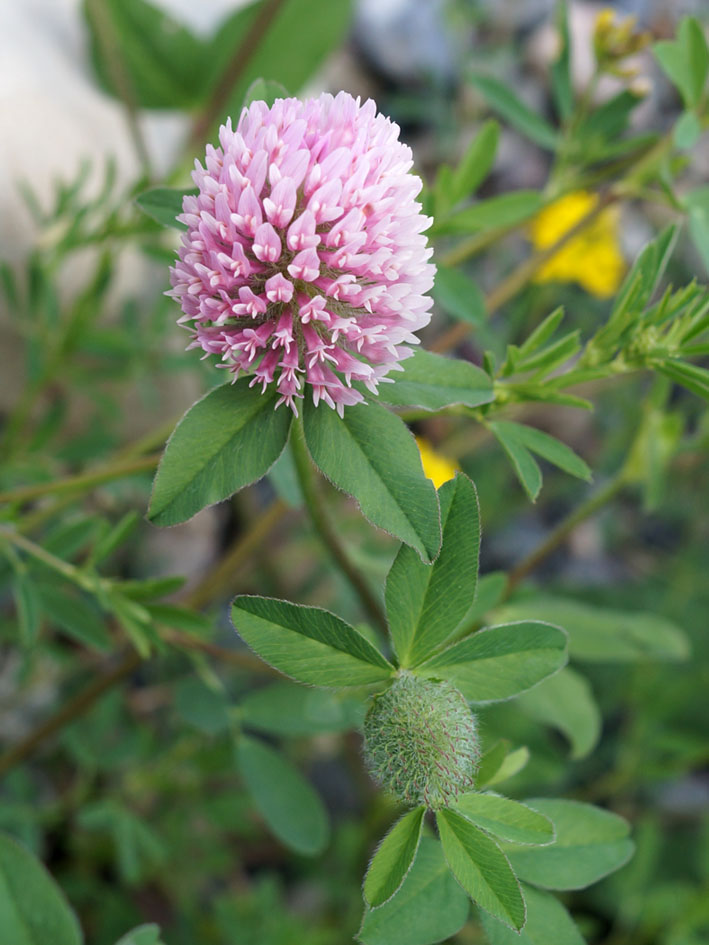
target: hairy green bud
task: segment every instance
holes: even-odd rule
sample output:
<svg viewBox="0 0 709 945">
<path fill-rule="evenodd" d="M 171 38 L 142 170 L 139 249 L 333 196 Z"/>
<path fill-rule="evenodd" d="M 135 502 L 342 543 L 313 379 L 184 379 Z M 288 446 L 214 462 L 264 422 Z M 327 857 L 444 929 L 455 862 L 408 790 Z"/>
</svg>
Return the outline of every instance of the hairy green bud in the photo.
<svg viewBox="0 0 709 945">
<path fill-rule="evenodd" d="M 364 749 L 366 762 L 374 779 L 403 802 L 436 810 L 449 804 L 460 794 L 472 789 L 480 750 L 476 721 L 462 693 L 449 683 L 426 680 L 403 671 L 388 689 L 374 698 L 364 722 Z"/>
</svg>

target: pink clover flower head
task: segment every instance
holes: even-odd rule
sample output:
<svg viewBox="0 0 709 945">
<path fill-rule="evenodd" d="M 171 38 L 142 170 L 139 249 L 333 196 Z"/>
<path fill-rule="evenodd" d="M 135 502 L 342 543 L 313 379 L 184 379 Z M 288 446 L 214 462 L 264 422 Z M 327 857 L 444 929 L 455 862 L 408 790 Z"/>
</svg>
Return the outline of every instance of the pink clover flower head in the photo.
<svg viewBox="0 0 709 945">
<path fill-rule="evenodd" d="M 431 224 L 416 201 L 422 180 L 409 173 L 413 161 L 410 148 L 398 140 L 399 127 L 378 112 L 372 99 L 364 103 L 343 92 L 307 100 L 279 99 L 270 107 L 257 100 L 243 111 L 236 131 L 229 122 L 219 130 L 220 147 L 207 146 L 205 168 L 197 162 L 193 177 L 200 193 L 185 196 L 179 220 L 187 226 L 176 265 L 171 270 L 172 295 L 180 301 L 184 315 L 178 320 L 192 331 L 192 346 L 218 356 L 236 378 L 244 371 L 265 391 L 272 385 L 293 412 L 309 385 L 316 406 L 321 400 L 342 414 L 345 406 L 365 399 L 351 383 L 360 382 L 375 394 L 378 382 L 412 352 L 408 345 L 419 343 L 414 333 L 429 323 L 434 269 L 423 231 Z"/>
</svg>

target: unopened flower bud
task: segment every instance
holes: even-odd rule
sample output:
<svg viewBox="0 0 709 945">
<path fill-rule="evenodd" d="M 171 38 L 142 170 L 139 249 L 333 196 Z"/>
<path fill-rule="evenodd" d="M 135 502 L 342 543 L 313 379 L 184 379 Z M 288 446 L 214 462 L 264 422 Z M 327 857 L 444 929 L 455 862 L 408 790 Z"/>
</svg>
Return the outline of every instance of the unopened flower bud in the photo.
<svg viewBox="0 0 709 945">
<path fill-rule="evenodd" d="M 387 690 L 375 697 L 364 722 L 365 757 L 372 775 L 379 784 L 406 804 L 423 805 L 432 810 L 447 806 L 460 794 L 472 789 L 480 751 L 476 720 L 461 692 L 449 683 L 422 679 L 407 672 L 401 674 Z"/>
</svg>

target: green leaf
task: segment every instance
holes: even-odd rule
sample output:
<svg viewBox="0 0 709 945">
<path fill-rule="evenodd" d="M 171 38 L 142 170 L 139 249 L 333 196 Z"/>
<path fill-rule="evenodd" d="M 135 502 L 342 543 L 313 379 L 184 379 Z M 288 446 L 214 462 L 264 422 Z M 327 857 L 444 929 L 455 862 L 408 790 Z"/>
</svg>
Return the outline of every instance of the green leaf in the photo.
<svg viewBox="0 0 709 945">
<path fill-rule="evenodd" d="M 364 720 L 365 706 L 362 699 L 329 690 L 308 688 L 286 681 L 280 681 L 248 693 L 240 704 L 240 717 L 245 726 L 273 734 L 292 736 L 302 736 L 345 731 L 359 728 Z"/>
<path fill-rule="evenodd" d="M 624 865 L 632 854 L 634 847 L 629 837 L 629 825 L 623 818 L 609 811 L 581 802 L 569 800 L 533 799 L 525 801 L 529 806 L 548 817 L 556 827 L 556 840 L 550 846 L 509 850 L 510 862 L 520 878 L 542 888 L 564 890 L 585 888 Z"/>
<path fill-rule="evenodd" d="M 106 625 L 106 618 L 89 599 L 59 582 L 43 578 L 37 585 L 43 611 L 51 623 L 73 639 L 103 652 L 110 652 L 113 648 L 113 642 Z"/>
<path fill-rule="evenodd" d="M 261 78 L 257 78 L 250 85 L 245 94 L 243 102 L 244 108 L 254 101 L 264 101 L 270 108 L 277 99 L 289 98 L 289 94 L 286 88 L 279 82 L 268 79 Z"/>
<path fill-rule="evenodd" d="M 702 259 L 706 269 L 709 274 L 709 186 L 704 186 L 691 191 L 685 200 L 685 204 L 689 217 L 689 228 L 694 245 Z"/>
<path fill-rule="evenodd" d="M 84 0 L 84 12 L 89 28 L 93 66 L 103 86 L 117 98 L 130 101 L 143 108 L 176 109 L 189 108 L 199 103 L 204 91 L 203 73 L 206 54 L 205 44 L 165 11 L 143 0 Z"/>
<path fill-rule="evenodd" d="M 514 932 L 494 918 L 484 913 L 480 917 L 490 945 L 558 945 L 585 945 L 585 941 L 568 912 L 555 896 L 523 883 L 522 887 L 527 909 L 527 919 L 524 929 L 519 933 Z"/>
<path fill-rule="evenodd" d="M 510 751 L 510 743 L 504 739 L 498 742 L 482 755 L 475 780 L 475 785 L 478 790 L 501 783 L 513 777 L 524 769 L 530 758 L 530 752 L 525 745 Z"/>
<path fill-rule="evenodd" d="M 676 41 L 657 42 L 653 47 L 653 51 L 661 67 L 679 90 L 687 108 L 692 108 L 700 103 L 709 70 L 709 51 L 702 27 L 698 20 L 692 17 L 684 17 L 680 24 Z"/>
<path fill-rule="evenodd" d="M 508 421 L 496 421 L 491 423 L 490 428 L 511 457 L 511 444 L 531 451 L 569 474 L 588 481 L 592 478 L 591 470 L 585 462 L 569 447 L 554 437 L 532 427 Z"/>
<path fill-rule="evenodd" d="M 137 511 L 132 510 L 127 513 L 95 543 L 90 556 L 91 565 L 95 567 L 111 555 L 119 546 L 123 544 L 139 524 L 140 517 Z"/>
<path fill-rule="evenodd" d="M 509 458 L 517 476 L 532 502 L 536 501 L 542 484 L 542 474 L 537 462 L 529 451 L 514 434 L 510 435 L 503 425 L 501 428 L 499 422 L 490 422 L 489 427 L 502 446 Z"/>
<path fill-rule="evenodd" d="M 109 800 L 96 802 L 84 806 L 79 815 L 79 825 L 86 829 L 107 832 L 113 843 L 117 869 L 124 882 L 135 885 L 150 876 L 167 859 L 167 850 L 153 828 L 118 801 Z"/>
<path fill-rule="evenodd" d="M 251 85 L 261 77 L 266 77 L 269 91 L 276 82 L 297 94 L 308 79 L 319 69 L 328 54 L 343 41 L 350 25 L 352 3 L 348 0 L 338 0 L 323 5 L 322 0 L 285 0 L 271 17 L 255 48 L 251 52 L 232 88 L 220 119 L 229 115 L 238 116 Z M 207 95 L 212 95 L 253 27 L 256 19 L 263 12 L 260 4 L 252 3 L 237 11 L 224 22 L 208 47 L 204 70 Z"/>
<path fill-rule="evenodd" d="M 541 194 L 533 190 L 517 190 L 508 193 L 488 198 L 478 202 L 453 214 L 434 226 L 433 230 L 438 234 L 471 234 L 490 229 L 512 227 L 532 217 L 541 209 L 543 202 Z"/>
<path fill-rule="evenodd" d="M 400 888 L 412 866 L 418 850 L 424 821 L 425 808 L 418 808 L 404 815 L 391 829 L 381 842 L 370 863 L 364 881 L 363 890 L 365 899 L 372 908 L 380 906 L 392 898 Z"/>
<path fill-rule="evenodd" d="M 482 126 L 452 175 L 450 187 L 451 203 L 455 204 L 473 194 L 489 173 L 493 165 L 497 149 L 500 129 L 498 123 L 493 120 L 488 120 Z"/>
<path fill-rule="evenodd" d="M 250 379 L 245 377 L 232 384 L 226 384 L 211 391 L 191 407 L 179 422 L 168 442 L 155 478 L 148 516 L 156 525 L 173 525 L 188 519 L 205 507 L 223 500 L 245 486 L 263 477 L 281 453 L 288 437 L 292 414 L 286 407 L 275 409 L 278 393 L 262 394 L 257 387 L 249 387 Z"/>
<path fill-rule="evenodd" d="M 186 225 L 177 220 L 177 216 L 182 214 L 183 197 L 187 194 L 197 194 L 196 189 L 186 191 L 163 187 L 154 187 L 136 196 L 136 202 L 143 212 L 163 226 L 183 230 L 187 229 Z"/>
<path fill-rule="evenodd" d="M 121 938 L 115 945 L 162 945 L 159 926 L 155 924 L 144 924 L 134 929 Z"/>
<path fill-rule="evenodd" d="M 433 295 L 438 305 L 447 313 L 462 321 L 472 324 L 478 327 L 484 323 L 487 317 L 486 303 L 484 295 L 476 283 L 460 269 L 437 265 Z"/>
<path fill-rule="evenodd" d="M 423 473 L 420 454 L 413 437 L 401 419 L 378 404 L 358 404 L 347 408 L 343 419 L 333 410 L 315 407 L 311 401 L 306 401 L 304 409 L 304 425 L 307 447 L 317 466 L 335 486 L 356 498 L 364 515 L 374 525 L 383 529 L 415 549 L 425 561 L 435 559 L 440 547 L 441 537 L 437 495 L 432 483 Z"/>
<path fill-rule="evenodd" d="M 492 402 L 494 398 L 492 382 L 484 371 L 467 361 L 448 357 L 418 348 L 403 364 L 403 371 L 393 375 L 393 383 L 381 385 L 377 400 L 393 405 L 418 407 L 429 410 L 437 410 L 457 404 L 473 407 Z"/>
<path fill-rule="evenodd" d="M 451 636 L 475 599 L 480 539 L 479 505 L 474 484 L 463 474 L 457 474 L 455 479 L 444 484 L 439 491 L 443 540 L 439 556 L 432 565 L 425 565 L 411 548 L 402 545 L 387 577 L 385 597 L 390 632 L 401 666 L 417 665 Z"/>
<path fill-rule="evenodd" d="M 64 895 L 41 863 L 26 849 L 6 834 L 0 832 L 0 925 L 3 941 L 13 945 L 82 945 L 83 939 L 79 924 Z"/>
<path fill-rule="evenodd" d="M 481 91 L 490 107 L 524 135 L 542 147 L 552 151 L 556 150 L 558 139 L 557 132 L 543 117 L 529 108 L 507 85 L 492 77 L 473 72 L 468 76 L 473 85 Z"/>
<path fill-rule="evenodd" d="M 535 689 L 521 697 L 518 704 L 522 710 L 539 722 L 555 727 L 565 735 L 571 744 L 571 758 L 576 759 L 584 757 L 595 747 L 600 736 L 601 724 L 601 716 L 589 684 L 585 678 L 567 666 L 555 676 L 545 681 Z"/>
<path fill-rule="evenodd" d="M 505 595 L 507 587 L 507 575 L 503 572 L 493 572 L 478 577 L 477 590 L 475 599 L 450 638 L 451 642 L 464 636 L 468 636 L 482 622 L 485 615 L 499 604 Z"/>
<path fill-rule="evenodd" d="M 35 582 L 26 572 L 18 573 L 13 577 L 12 589 L 17 615 L 20 641 L 23 646 L 30 647 L 36 642 L 39 629 L 41 612 L 41 602 Z"/>
<path fill-rule="evenodd" d="M 667 359 L 655 367 L 658 371 L 702 398 L 709 400 L 709 370 L 700 367 L 678 359 Z"/>
<path fill-rule="evenodd" d="M 598 662 L 625 662 L 650 659 L 666 661 L 685 660 L 689 654 L 689 644 L 685 635 L 675 624 L 658 614 L 647 612 L 627 612 L 599 607 L 569 599 L 544 595 L 524 599 L 517 603 L 506 605 L 495 611 L 495 619 L 505 622 L 524 618 L 542 619 L 564 627 L 568 635 L 570 657 L 575 660 Z"/>
<path fill-rule="evenodd" d="M 444 859 L 440 844 L 431 838 L 424 837 L 421 841 L 414 863 L 399 891 L 391 900 L 379 908 L 366 910 L 357 938 L 365 945 L 434 945 L 456 934 L 465 923 L 469 913 L 469 900 L 451 874 Z"/>
<path fill-rule="evenodd" d="M 486 628 L 455 644 L 416 668 L 415 672 L 423 676 L 444 678 L 460 689 L 468 700 L 477 704 L 508 699 L 529 689 L 564 666 L 567 660 L 566 635 L 561 629 L 538 621 L 522 621 L 514 623 Z"/>
<path fill-rule="evenodd" d="M 185 607 L 170 604 L 154 603 L 149 603 L 144 606 L 153 621 L 168 627 L 186 631 L 191 634 L 204 637 L 210 634 L 213 629 L 213 622 L 211 618 L 203 614 Z M 179 641 L 175 644 L 179 646 Z"/>
<path fill-rule="evenodd" d="M 455 877 L 475 903 L 513 928 L 519 930 L 524 926 L 526 914 L 525 905 L 520 886 L 506 856 L 495 842 L 463 817 L 451 810 L 444 809 L 437 812 L 436 820 L 445 857 Z"/>
<path fill-rule="evenodd" d="M 328 611 L 275 599 L 252 596 L 239 596 L 233 601 L 231 613 L 234 626 L 246 643 L 263 659 L 281 672 L 301 682 L 323 686 L 359 686 L 380 682 L 390 676 L 394 669 L 374 646 L 353 627 Z"/>
<path fill-rule="evenodd" d="M 325 809 L 319 796 L 301 774 L 276 751 L 264 743 L 246 736 L 240 736 L 237 748 L 237 759 L 240 772 L 255 805 L 274 834 L 287 846 L 299 853 L 310 856 L 316 855 L 324 850 L 329 838 L 329 823 Z"/>
<path fill-rule="evenodd" d="M 206 685 L 199 677 L 189 676 L 179 681 L 175 688 L 174 695 L 175 710 L 182 721 L 203 734 L 209 736 L 214 736 L 229 730 L 230 722 L 227 699 L 224 692 Z"/>
<path fill-rule="evenodd" d="M 518 802 L 494 793 L 470 793 L 459 797 L 453 806 L 455 811 L 484 830 L 504 840 L 521 844 L 544 845 L 551 843 L 555 836 L 553 823 L 544 815 Z"/>
<path fill-rule="evenodd" d="M 679 118 L 674 127 L 673 138 L 675 146 L 680 150 L 689 150 L 694 147 L 701 135 L 702 131 L 701 124 L 695 113 L 691 111 L 685 111 Z"/>
</svg>

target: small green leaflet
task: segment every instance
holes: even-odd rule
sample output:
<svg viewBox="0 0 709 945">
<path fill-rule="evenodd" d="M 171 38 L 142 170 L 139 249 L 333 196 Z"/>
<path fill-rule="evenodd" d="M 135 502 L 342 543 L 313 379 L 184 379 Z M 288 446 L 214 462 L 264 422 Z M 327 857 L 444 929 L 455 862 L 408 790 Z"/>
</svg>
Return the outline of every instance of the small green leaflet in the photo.
<svg viewBox="0 0 709 945">
<path fill-rule="evenodd" d="M 557 131 L 537 113 L 533 111 L 506 85 L 493 77 L 473 72 L 469 74 L 470 81 L 481 91 L 491 108 L 523 134 L 542 147 L 552 151 L 556 150 L 558 139 Z"/>
<path fill-rule="evenodd" d="M 677 383 L 704 399 L 709 401 L 709 371 L 703 368 L 678 359 L 669 359 L 657 364 L 657 370 Z"/>
<path fill-rule="evenodd" d="M 381 383 L 377 400 L 385 403 L 401 406 L 414 406 L 429 410 L 439 410 L 449 406 L 458 405 L 473 407 L 492 402 L 494 397 L 491 379 L 484 371 L 469 362 L 444 356 L 421 349 L 416 349 L 413 355 L 403 362 L 403 371 L 392 375 L 393 383 Z"/>
<path fill-rule="evenodd" d="M 255 805 L 274 834 L 286 845 L 301 854 L 312 856 L 322 852 L 328 842 L 330 830 L 326 811 L 320 797 L 298 771 L 275 750 L 259 740 L 241 735 L 237 747 L 237 758 L 239 770 Z"/>
<path fill-rule="evenodd" d="M 518 704 L 521 709 L 537 721 L 551 726 L 561 731 L 568 739 L 571 745 L 571 758 L 576 759 L 583 757 L 590 753 L 597 743 L 600 736 L 601 726 L 601 715 L 587 680 L 569 667 L 565 667 L 559 673 L 543 682 L 533 690 L 521 696 Z"/>
<path fill-rule="evenodd" d="M 390 677 L 394 669 L 375 647 L 352 626 L 328 611 L 319 608 L 303 606 L 280 600 L 254 596 L 239 596 L 233 601 L 231 614 L 234 627 L 249 646 L 265 661 L 283 673 L 301 682 L 321 686 L 359 686 L 380 682 Z"/>
<path fill-rule="evenodd" d="M 63 893 L 41 863 L 23 846 L 6 834 L 0 832 L 0 925 L 4 942 L 20 945 L 76 945 L 82 945 L 83 939 L 79 924 Z"/>
<path fill-rule="evenodd" d="M 494 619 L 501 622 L 527 618 L 542 619 L 564 627 L 568 635 L 570 657 L 576 660 L 594 662 L 622 662 L 650 660 L 681 661 L 689 657 L 689 643 L 683 631 L 669 620 L 656 613 L 644 612 L 628 612 L 595 606 L 568 598 L 543 595 L 524 599 L 494 610 Z"/>
<path fill-rule="evenodd" d="M 413 865 L 400 889 L 392 899 L 380 907 L 366 910 L 357 939 L 365 945 L 434 945 L 456 934 L 467 920 L 470 909 L 469 899 L 451 874 L 443 856 L 440 842 L 423 836 Z"/>
<path fill-rule="evenodd" d="M 402 545 L 387 578 L 385 599 L 390 632 L 401 666 L 417 665 L 450 637 L 474 601 L 476 591 L 480 535 L 479 505 L 474 484 L 463 474 L 441 486 L 439 493 L 443 538 L 440 555 L 432 565 L 426 565 L 408 546 Z"/>
<path fill-rule="evenodd" d="M 586 463 L 565 444 L 550 435 L 531 427 L 509 421 L 495 421 L 488 424 L 490 429 L 501 444 L 511 460 L 516 473 L 531 500 L 535 501 L 541 488 L 542 476 L 538 465 L 531 454 L 533 452 L 564 471 L 579 478 L 590 481 L 592 473 Z"/>
<path fill-rule="evenodd" d="M 460 689 L 468 700 L 477 704 L 508 699 L 529 689 L 560 669 L 567 662 L 566 635 L 562 629 L 537 621 L 522 621 L 515 623 L 491 627 L 477 632 L 436 655 L 415 669 L 416 674 L 434 678 L 444 678 Z"/>
<path fill-rule="evenodd" d="M 227 698 L 224 692 L 206 685 L 198 676 L 188 675 L 177 683 L 174 692 L 174 706 L 179 718 L 190 727 L 207 736 L 214 736 L 229 730 L 230 725 L 229 706 Z"/>
<path fill-rule="evenodd" d="M 418 808 L 404 815 L 392 828 L 379 845 L 370 863 L 364 882 L 363 891 L 366 902 L 373 908 L 383 905 L 398 891 L 410 870 L 416 856 L 421 838 L 425 809 Z"/>
<path fill-rule="evenodd" d="M 485 297 L 476 283 L 468 276 L 458 268 L 453 268 L 437 265 L 433 295 L 438 305 L 447 313 L 462 321 L 478 326 L 482 325 L 487 317 L 487 313 Z"/>
<path fill-rule="evenodd" d="M 115 945 L 163 945 L 160 935 L 160 928 L 155 924 L 144 924 L 134 929 L 121 938 Z"/>
<path fill-rule="evenodd" d="M 542 814 L 518 802 L 494 793 L 469 793 L 458 798 L 453 807 L 455 811 L 479 827 L 501 839 L 521 844 L 544 845 L 551 843 L 555 836 L 554 827 L 550 819 Z"/>
<path fill-rule="evenodd" d="M 689 227 L 693 242 L 704 263 L 705 268 L 709 273 L 709 186 L 705 186 L 696 189 L 687 195 L 685 202 L 689 218 Z"/>
<path fill-rule="evenodd" d="M 232 384 L 225 384 L 211 391 L 191 407 L 179 422 L 168 442 L 156 475 L 148 515 L 149 519 L 156 525 L 172 525 L 185 521 L 205 507 L 223 500 L 245 486 L 263 477 L 279 456 L 286 442 L 292 418 L 292 412 L 284 407 L 275 410 L 278 393 L 261 393 L 257 387 L 250 387 L 250 378 L 244 377 Z"/>
<path fill-rule="evenodd" d="M 463 817 L 451 810 L 444 809 L 437 812 L 436 820 L 445 857 L 456 879 L 476 904 L 514 929 L 519 930 L 524 926 L 526 914 L 525 905 L 519 883 L 506 857 L 498 845 L 488 836 Z"/>
<path fill-rule="evenodd" d="M 543 200 L 539 191 L 521 189 L 479 201 L 454 213 L 437 224 L 431 230 L 437 234 L 472 234 L 491 229 L 511 227 L 521 223 L 535 215 L 543 207 Z"/>
<path fill-rule="evenodd" d="M 260 78 L 256 78 L 251 84 L 245 93 L 243 103 L 244 107 L 248 106 L 254 101 L 263 101 L 270 107 L 279 98 L 288 98 L 289 94 L 286 88 L 279 82 L 268 79 Z"/>
<path fill-rule="evenodd" d="M 304 406 L 304 425 L 307 447 L 317 466 L 335 486 L 356 498 L 363 513 L 372 524 L 383 529 L 415 549 L 424 561 L 432 561 L 438 554 L 441 538 L 437 493 L 432 483 L 423 473 L 420 455 L 413 437 L 401 419 L 378 404 L 348 406 L 342 419 L 334 410 L 315 407 L 309 399 Z"/>
<path fill-rule="evenodd" d="M 453 205 L 473 194 L 489 173 L 493 165 L 498 144 L 500 128 L 498 123 L 493 120 L 487 120 L 482 126 L 458 165 L 452 174 L 450 190 L 450 198 Z"/>
<path fill-rule="evenodd" d="M 566 909 L 552 894 L 522 883 L 522 888 L 527 908 L 527 921 L 521 933 L 514 932 L 497 920 L 482 911 L 480 917 L 490 945 L 553 945 L 585 945 L 585 941 Z"/>
<path fill-rule="evenodd" d="M 176 219 L 182 212 L 183 197 L 187 194 L 197 194 L 197 190 L 193 189 L 186 191 L 162 187 L 156 187 L 142 193 L 135 198 L 137 203 L 141 210 L 162 226 L 184 230 L 188 228 Z"/>
<path fill-rule="evenodd" d="M 26 647 L 32 647 L 36 642 L 39 630 L 41 613 L 41 603 L 36 584 L 26 571 L 18 571 L 13 578 L 12 589 L 18 620 L 19 635 L 21 644 Z"/>
<path fill-rule="evenodd" d="M 570 800 L 532 799 L 525 801 L 529 806 L 548 817 L 554 823 L 556 830 L 556 842 L 545 847 L 509 849 L 508 854 L 513 867 L 520 878 L 542 888 L 563 890 L 585 888 L 624 865 L 632 854 L 634 846 L 629 837 L 629 825 L 624 819 L 613 813 L 585 803 Z"/>
<path fill-rule="evenodd" d="M 676 40 L 658 42 L 653 47 L 653 51 L 662 68 L 679 90 L 687 108 L 695 107 L 701 100 L 709 69 L 709 51 L 702 27 L 698 20 L 692 17 L 684 17 L 680 23 Z"/>
<path fill-rule="evenodd" d="M 503 782 L 513 777 L 526 767 L 530 757 L 529 750 L 525 745 L 510 751 L 510 743 L 503 739 L 494 745 L 482 755 L 476 777 L 476 788 L 489 787 Z"/>
</svg>

